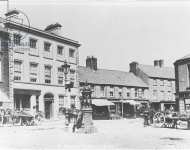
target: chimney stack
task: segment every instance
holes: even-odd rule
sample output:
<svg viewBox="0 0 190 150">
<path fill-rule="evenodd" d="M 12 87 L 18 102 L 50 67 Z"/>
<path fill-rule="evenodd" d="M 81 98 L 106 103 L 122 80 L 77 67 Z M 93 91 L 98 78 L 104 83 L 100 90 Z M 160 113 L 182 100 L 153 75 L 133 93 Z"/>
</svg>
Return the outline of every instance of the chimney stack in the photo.
<svg viewBox="0 0 190 150">
<path fill-rule="evenodd" d="M 62 25 L 58 23 L 54 23 L 56 24 L 51 24 L 46 27 L 45 30 L 46 31 L 52 33 L 52 34 L 61 35 L 61 31 Z"/>
<path fill-rule="evenodd" d="M 154 60 L 154 67 L 159 67 L 159 60 Z"/>
<path fill-rule="evenodd" d="M 91 56 L 87 56 L 86 61 L 86 67 L 89 68 L 93 70 L 97 70 L 97 58 L 92 56 L 90 57 Z"/>
<path fill-rule="evenodd" d="M 130 66 L 130 72 L 134 73 L 136 76 L 137 74 L 138 64 L 139 66 L 138 62 L 134 61 L 129 64 Z"/>
<path fill-rule="evenodd" d="M 159 60 L 159 65 L 161 68 L 164 67 L 164 60 L 162 59 Z"/>
</svg>

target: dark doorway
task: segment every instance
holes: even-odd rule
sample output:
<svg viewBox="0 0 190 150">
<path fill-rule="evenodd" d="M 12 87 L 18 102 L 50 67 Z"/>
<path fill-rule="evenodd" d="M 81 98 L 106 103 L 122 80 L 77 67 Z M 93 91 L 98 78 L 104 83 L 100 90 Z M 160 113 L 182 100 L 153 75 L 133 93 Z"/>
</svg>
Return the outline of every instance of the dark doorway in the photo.
<svg viewBox="0 0 190 150">
<path fill-rule="evenodd" d="M 45 118 L 48 119 L 52 118 L 53 114 L 53 100 L 54 96 L 52 94 L 48 93 L 49 94 L 44 95 L 44 104 L 45 114 Z"/>
</svg>

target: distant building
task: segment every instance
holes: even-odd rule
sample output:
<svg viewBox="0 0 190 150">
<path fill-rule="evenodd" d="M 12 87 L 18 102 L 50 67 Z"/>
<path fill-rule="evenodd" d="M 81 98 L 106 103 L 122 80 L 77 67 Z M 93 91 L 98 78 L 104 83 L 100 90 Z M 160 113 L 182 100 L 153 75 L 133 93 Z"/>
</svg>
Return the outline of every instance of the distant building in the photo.
<svg viewBox="0 0 190 150">
<path fill-rule="evenodd" d="M 100 69 L 97 66 L 97 58 L 93 57 L 87 57 L 86 62 L 86 67 L 80 66 L 79 69 L 79 74 L 80 86 L 82 87 L 86 81 L 89 85 L 90 85 L 94 92 L 92 94 L 92 102 L 94 107 L 94 111 L 101 112 L 101 109 L 106 109 L 102 107 L 105 106 L 109 106 L 110 112 L 113 113 L 120 115 L 128 115 L 132 114 L 134 110 L 133 108 L 135 104 L 141 104 L 148 105 L 148 101 L 147 96 L 148 87 L 146 83 L 144 83 L 141 79 L 137 77 L 132 73 L 121 71 L 116 70 Z"/>
<path fill-rule="evenodd" d="M 2 62 L 4 69 L 0 69 L 6 71 L 6 76 L 3 76 L 3 83 L 8 83 L 9 93 L 9 98 L 12 104 L 12 108 L 20 110 L 30 111 L 39 110 L 45 113 L 45 116 L 47 119 L 57 117 L 59 112 L 59 108 L 70 106 L 72 102 L 79 108 L 79 93 L 78 89 L 79 85 L 78 78 L 78 69 L 79 59 L 78 48 L 80 45 L 78 42 L 64 37 L 60 35 L 61 25 L 57 23 L 49 26 L 44 30 L 26 26 L 15 22 L 7 22 L 3 25 L 8 32 L 11 43 L 6 52 L 3 53 L 4 57 L 8 51 L 8 57 Z M 71 67 L 70 71 L 67 77 L 68 82 L 72 82 L 73 86 L 70 92 L 66 96 L 64 77 L 62 66 L 66 60 Z M 3 73 L 1 71 L 1 76 Z"/>
<path fill-rule="evenodd" d="M 177 60 L 176 60 L 174 64 L 175 68 L 176 86 L 176 103 L 177 109 L 180 113 L 184 113 L 186 112 L 190 114 L 190 55 L 187 55 L 182 58 Z"/>
<path fill-rule="evenodd" d="M 169 67 L 164 67 L 164 61 L 162 60 L 156 60 L 155 59 L 153 67 L 152 65 L 144 65 L 137 63 L 139 62 L 134 62 L 130 63 L 130 72 L 132 72 L 137 76 L 141 78 L 147 84 L 149 88 L 148 94 L 149 96 L 148 98 L 151 104 L 152 108 L 156 109 L 154 110 L 159 110 L 159 109 L 163 111 L 165 109 L 169 109 L 172 105 L 174 108 L 175 102 L 175 78 L 174 69 Z"/>
</svg>

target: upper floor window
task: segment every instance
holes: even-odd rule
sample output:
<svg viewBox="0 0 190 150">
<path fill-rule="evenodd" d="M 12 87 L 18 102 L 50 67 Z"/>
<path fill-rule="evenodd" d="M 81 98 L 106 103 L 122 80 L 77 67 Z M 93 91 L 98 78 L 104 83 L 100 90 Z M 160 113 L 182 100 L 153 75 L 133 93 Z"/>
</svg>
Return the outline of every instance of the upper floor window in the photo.
<svg viewBox="0 0 190 150">
<path fill-rule="evenodd" d="M 47 66 L 49 65 L 45 66 L 45 83 L 51 83 L 51 66 Z"/>
<path fill-rule="evenodd" d="M 14 61 L 14 72 L 18 72 L 21 73 L 21 67 L 22 61 L 18 61 L 20 60 L 16 61 L 18 60 Z"/>
<path fill-rule="evenodd" d="M 21 37 L 23 37 L 19 34 L 14 34 L 13 36 L 13 40 L 15 45 L 21 45 Z"/>
<path fill-rule="evenodd" d="M 110 91 L 110 97 L 113 97 L 114 96 L 113 91 Z"/>
<path fill-rule="evenodd" d="M 22 66 L 22 61 L 18 60 L 15 60 L 14 63 L 14 80 L 21 80 L 21 76 Z"/>
<path fill-rule="evenodd" d="M 164 86 L 164 80 L 160 80 L 160 86 Z"/>
<path fill-rule="evenodd" d="M 172 81 L 168 81 L 168 87 L 172 87 Z"/>
<path fill-rule="evenodd" d="M 157 84 L 157 80 L 155 79 L 153 79 L 153 86 L 156 86 Z"/>
<path fill-rule="evenodd" d="M 130 92 L 127 92 L 127 97 L 130 97 Z"/>
<path fill-rule="evenodd" d="M 36 63 L 30 63 L 30 74 L 35 75 L 37 75 L 37 70 L 38 64 Z"/>
<path fill-rule="evenodd" d="M 57 54 L 59 55 L 63 55 L 63 46 L 57 46 Z"/>
<path fill-rule="evenodd" d="M 138 90 L 139 89 L 135 88 L 135 97 L 138 97 Z"/>
<path fill-rule="evenodd" d="M 44 43 L 44 50 L 48 52 L 50 52 L 51 43 L 45 42 Z"/>
<path fill-rule="evenodd" d="M 118 93 L 120 98 L 122 96 L 122 92 L 121 92 Z"/>
<path fill-rule="evenodd" d="M 36 50 L 37 44 L 37 40 L 35 39 L 30 38 L 29 42 L 30 48 L 35 48 Z"/>
<path fill-rule="evenodd" d="M 75 56 L 75 50 L 73 49 L 69 49 L 69 57 L 70 57 L 74 58 Z"/>
<path fill-rule="evenodd" d="M 63 84 L 63 69 L 60 67 L 58 67 L 58 84 Z"/>
<path fill-rule="evenodd" d="M 153 96 L 156 97 L 157 95 L 157 90 L 153 90 Z"/>
</svg>

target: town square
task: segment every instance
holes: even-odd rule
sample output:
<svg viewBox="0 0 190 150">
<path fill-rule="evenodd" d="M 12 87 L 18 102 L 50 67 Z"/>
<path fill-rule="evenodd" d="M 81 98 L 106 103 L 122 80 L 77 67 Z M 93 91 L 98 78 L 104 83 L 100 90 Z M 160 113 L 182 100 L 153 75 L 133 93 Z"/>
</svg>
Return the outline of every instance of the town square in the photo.
<svg viewBox="0 0 190 150">
<path fill-rule="evenodd" d="M 169 1 L 169 2 L 153 0 L 153 2 L 141 1 L 115 1 L 107 2 L 82 0 L 69 2 L 65 0 L 61 2 L 57 0 L 37 1 L 37 0 L 26 2 L 22 0 L 0 0 L 0 134 L 0 149 L 190 149 L 190 56 L 189 49 L 190 29 L 190 2 Z"/>
</svg>

